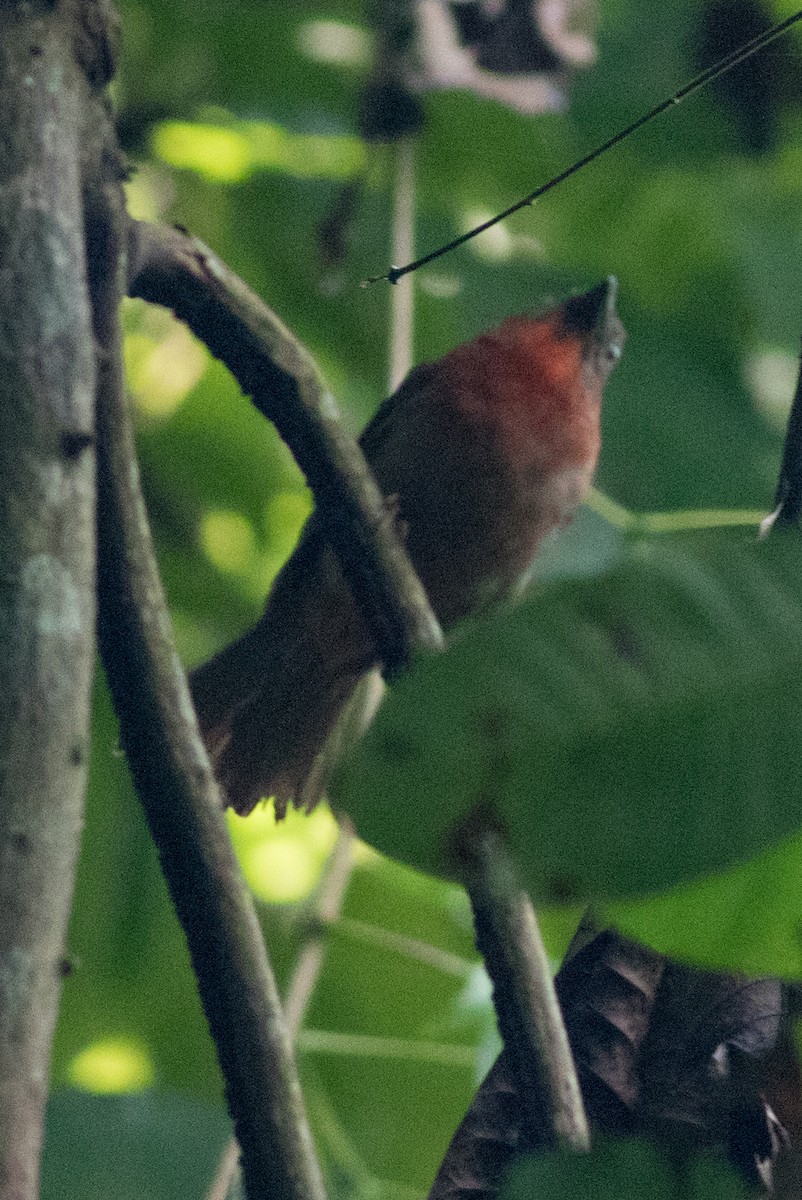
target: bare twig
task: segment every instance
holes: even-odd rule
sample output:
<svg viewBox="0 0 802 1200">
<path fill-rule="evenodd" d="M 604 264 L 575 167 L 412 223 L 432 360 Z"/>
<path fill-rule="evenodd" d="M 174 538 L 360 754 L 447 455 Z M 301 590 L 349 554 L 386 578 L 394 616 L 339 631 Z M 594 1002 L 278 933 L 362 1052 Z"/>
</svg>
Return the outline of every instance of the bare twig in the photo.
<svg viewBox="0 0 802 1200">
<path fill-rule="evenodd" d="M 393 261 L 408 261 L 414 254 L 415 226 L 415 170 L 416 146 L 413 138 L 407 137 L 398 141 L 395 147 L 395 189 L 393 211 Z M 389 391 L 394 392 L 412 368 L 414 324 L 414 280 L 410 277 L 400 282 L 391 294 L 390 347 L 389 362 Z"/>
<path fill-rule="evenodd" d="M 86 280 L 80 169 L 83 127 L 89 108 L 103 104 L 90 82 L 93 55 L 106 30 L 100 11 L 95 36 L 84 39 L 86 61 L 76 62 L 77 15 L 70 6 L 0 5 L 0 259 L 0 687 L 0 1193 L 8 1200 L 34 1200 L 38 1195 L 39 1162 L 53 1028 L 56 1018 L 87 777 L 91 684 L 94 665 L 94 582 L 95 550 L 93 417 L 96 379 L 90 303 Z"/>
<path fill-rule="evenodd" d="M 351 874 L 353 862 L 354 831 L 348 819 L 344 817 L 340 821 L 340 829 L 309 918 L 310 933 L 302 947 L 295 965 L 284 1000 L 284 1013 L 288 1034 L 294 1042 L 302 1024 L 321 971 L 325 955 L 327 929 L 338 917 Z M 224 1151 L 206 1200 L 237 1200 L 240 1194 L 237 1142 L 233 1138 Z"/>
<path fill-rule="evenodd" d="M 474 961 L 431 944 L 384 927 L 380 927 L 352 918 L 340 917 L 333 930 L 340 939 L 356 941 L 386 953 L 392 953 L 427 966 L 441 973 L 463 980 L 468 980 L 477 966 Z"/>
<path fill-rule="evenodd" d="M 302 1025 L 323 965 L 328 929 L 338 919 L 353 867 L 354 831 L 347 817 L 341 817 L 339 834 L 329 860 L 327 869 L 319 889 L 313 911 L 310 915 L 309 933 L 296 962 L 284 1000 L 285 1017 L 290 1035 L 295 1040 Z"/>
<path fill-rule="evenodd" d="M 787 424 L 782 461 L 775 497 L 775 511 L 760 524 L 761 536 L 765 537 L 775 524 L 785 525 L 798 523 L 802 514 L 802 360 L 798 380 Z"/>
<path fill-rule="evenodd" d="M 216 1045 L 242 1157 L 246 1193 L 252 1200 L 266 1196 L 279 1200 L 324 1200 L 323 1184 L 305 1114 L 292 1050 L 254 907 L 239 870 L 224 821 L 222 801 L 201 742 L 183 670 L 177 658 L 140 489 L 131 422 L 122 396 L 118 334 L 111 306 L 106 313 L 107 386 L 98 410 L 100 546 L 99 583 L 101 649 L 121 726 L 121 738 L 188 944 L 206 1016 Z"/>
<path fill-rule="evenodd" d="M 321 381 L 312 358 L 272 311 L 200 241 L 178 231 L 131 223 L 129 293 L 172 308 L 230 369 L 242 388 L 290 446 L 315 495 L 317 509 L 388 670 L 391 674 L 407 662 L 413 649 L 442 647 L 442 634 L 421 585 L 396 532 L 394 515 L 386 504 L 356 443 L 342 428 L 334 400 Z"/>
<path fill-rule="evenodd" d="M 494 986 L 494 1000 L 501 1033 L 522 1100 L 525 1124 L 523 1146 L 566 1147 L 579 1152 L 589 1148 L 589 1132 L 580 1088 L 547 957 L 530 899 L 520 888 L 501 837 L 490 824 L 478 821 L 463 831 L 457 849 L 458 861 L 473 907 L 478 946 Z"/>
<path fill-rule="evenodd" d="M 211 1185 L 206 1195 L 206 1200 L 241 1200 L 243 1195 L 242 1188 L 242 1177 L 240 1169 L 240 1150 L 236 1137 L 232 1137 L 226 1145 L 220 1158 L 216 1172 Z"/>
</svg>

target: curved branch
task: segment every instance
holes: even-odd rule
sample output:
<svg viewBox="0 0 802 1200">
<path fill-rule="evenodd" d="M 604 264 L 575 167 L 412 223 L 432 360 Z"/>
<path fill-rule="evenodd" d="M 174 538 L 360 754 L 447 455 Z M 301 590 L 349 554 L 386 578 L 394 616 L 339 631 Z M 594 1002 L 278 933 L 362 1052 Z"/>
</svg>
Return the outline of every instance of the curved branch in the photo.
<svg viewBox="0 0 802 1200">
<path fill-rule="evenodd" d="M 357 443 L 343 430 L 335 403 L 322 381 L 310 355 L 270 309 L 200 241 L 183 232 L 132 221 L 130 228 L 129 294 L 171 308 L 230 370 L 260 412 L 274 424 L 293 452 L 315 496 L 317 510 L 327 527 L 328 535 L 390 674 L 406 664 L 415 649 L 442 649 L 443 636 L 422 587 L 395 530 L 395 516 L 381 494 Z"/>
</svg>

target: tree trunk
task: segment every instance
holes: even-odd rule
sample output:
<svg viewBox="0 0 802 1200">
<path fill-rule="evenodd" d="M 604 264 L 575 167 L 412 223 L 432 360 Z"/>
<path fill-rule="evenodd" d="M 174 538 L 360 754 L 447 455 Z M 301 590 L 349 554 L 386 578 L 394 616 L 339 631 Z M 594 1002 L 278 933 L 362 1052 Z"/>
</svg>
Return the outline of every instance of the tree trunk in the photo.
<svg viewBox="0 0 802 1200">
<path fill-rule="evenodd" d="M 99 3 L 4 0 L 0 5 L 0 534 L 0 1197 L 4 1200 L 32 1200 L 36 1197 L 52 1034 L 55 1023 L 87 774 L 90 698 L 95 642 L 95 346 L 88 281 L 83 192 L 89 154 L 84 144 L 97 145 L 98 116 L 106 117 L 101 91 L 110 73 L 107 9 Z"/>
</svg>

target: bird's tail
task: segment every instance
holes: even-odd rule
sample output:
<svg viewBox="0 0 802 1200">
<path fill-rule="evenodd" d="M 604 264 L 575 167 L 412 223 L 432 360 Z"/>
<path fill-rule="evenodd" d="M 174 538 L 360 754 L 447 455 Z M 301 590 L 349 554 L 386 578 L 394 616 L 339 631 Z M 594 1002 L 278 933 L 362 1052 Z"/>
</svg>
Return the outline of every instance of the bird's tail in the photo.
<svg viewBox="0 0 802 1200">
<path fill-rule="evenodd" d="M 190 674 L 190 685 L 203 737 L 228 803 L 240 814 L 248 814 L 262 798 L 274 797 L 277 817 L 285 814 L 288 802 L 309 810 L 321 799 L 332 755 L 323 751 L 360 680 L 370 672 L 376 658 L 344 581 L 334 589 L 318 576 L 319 587 L 296 587 L 292 572 L 277 587 L 258 625 Z"/>
</svg>

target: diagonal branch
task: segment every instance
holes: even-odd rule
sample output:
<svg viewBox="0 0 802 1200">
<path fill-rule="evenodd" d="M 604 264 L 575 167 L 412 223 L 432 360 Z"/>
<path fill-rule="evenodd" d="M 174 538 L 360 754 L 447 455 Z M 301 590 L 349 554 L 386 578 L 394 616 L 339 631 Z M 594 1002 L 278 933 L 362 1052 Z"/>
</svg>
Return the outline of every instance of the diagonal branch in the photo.
<svg viewBox="0 0 802 1200">
<path fill-rule="evenodd" d="M 521 1100 L 523 1121 L 521 1149 L 532 1147 L 565 1148 L 580 1152 L 589 1149 L 590 1138 L 581 1091 L 548 960 L 531 901 L 521 888 L 499 832 L 479 815 L 461 831 L 454 849 L 462 878 L 472 903 L 478 945 L 494 988 L 494 1000 L 501 1036 Z"/>
<path fill-rule="evenodd" d="M 341 818 L 339 833 L 317 893 L 313 909 L 309 916 L 309 934 L 302 946 L 289 982 L 283 1005 L 288 1033 L 292 1041 L 296 1041 L 323 966 L 328 928 L 338 917 L 352 871 L 355 833 L 347 818 Z M 206 1200 L 237 1200 L 241 1195 L 241 1181 L 239 1173 L 239 1150 L 236 1138 L 232 1138 L 224 1150 Z"/>
<path fill-rule="evenodd" d="M 129 293 L 172 309 L 229 369 L 261 413 L 273 422 L 295 456 L 315 496 L 317 510 L 390 674 L 405 664 L 416 648 L 441 649 L 443 637 L 424 591 L 396 533 L 394 515 L 381 494 L 358 446 L 342 427 L 334 400 L 323 383 L 311 356 L 268 307 L 201 242 L 183 232 L 132 222 L 130 229 Z"/>
<path fill-rule="evenodd" d="M 340 830 L 317 894 L 313 910 L 309 915 L 308 935 L 301 949 L 288 985 L 284 1006 L 288 1028 L 294 1041 L 299 1034 L 323 966 L 329 927 L 338 919 L 353 868 L 355 833 L 353 827 L 346 816 L 340 819 Z"/>
<path fill-rule="evenodd" d="M 199 735 L 185 677 L 176 654 L 141 491 L 131 423 L 122 390 L 115 262 L 122 263 L 119 243 L 124 214 L 109 211 L 101 261 L 107 274 L 96 281 L 97 327 L 105 370 L 98 416 L 99 468 L 99 604 L 101 649 L 121 727 L 121 738 L 177 912 L 186 935 L 202 1000 L 226 1082 L 228 1100 L 242 1154 L 246 1194 L 251 1198 L 269 1196 L 275 1200 L 323 1200 L 324 1188 L 304 1110 L 295 1062 L 253 903 L 242 878 L 226 828 L 221 798 Z"/>
</svg>

